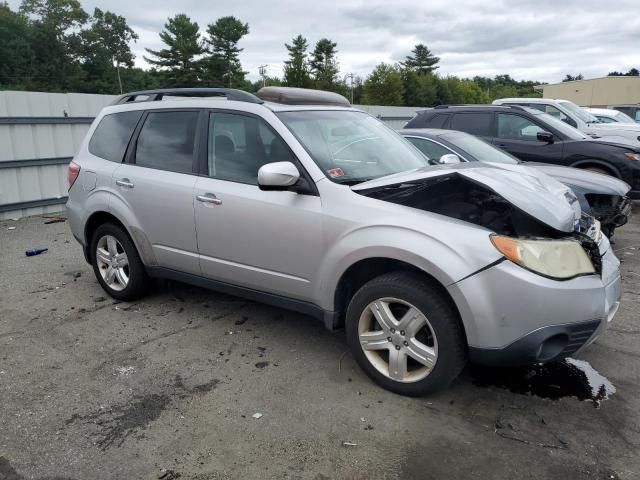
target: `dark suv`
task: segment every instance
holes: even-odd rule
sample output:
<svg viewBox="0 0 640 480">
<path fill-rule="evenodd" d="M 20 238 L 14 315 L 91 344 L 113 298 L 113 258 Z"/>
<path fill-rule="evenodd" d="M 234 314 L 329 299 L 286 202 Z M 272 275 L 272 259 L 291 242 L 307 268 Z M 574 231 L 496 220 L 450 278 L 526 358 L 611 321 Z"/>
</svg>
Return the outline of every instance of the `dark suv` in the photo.
<svg viewBox="0 0 640 480">
<path fill-rule="evenodd" d="M 632 188 L 629 195 L 636 199 L 640 199 L 640 149 L 633 146 L 591 139 L 576 129 L 547 114 L 535 109 L 519 106 L 479 105 L 481 106 L 442 106 L 418 112 L 417 116 L 408 122 L 405 128 L 435 128 L 457 130 L 473 134 L 505 150 L 523 161 L 539 162 L 587 169 L 616 176 L 630 184 Z"/>
</svg>

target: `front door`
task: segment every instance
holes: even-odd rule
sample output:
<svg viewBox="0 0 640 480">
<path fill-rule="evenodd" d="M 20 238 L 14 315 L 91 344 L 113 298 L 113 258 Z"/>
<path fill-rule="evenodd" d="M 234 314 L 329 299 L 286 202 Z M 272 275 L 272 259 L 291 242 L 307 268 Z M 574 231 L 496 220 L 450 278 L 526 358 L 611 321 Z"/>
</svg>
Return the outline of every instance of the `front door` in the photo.
<svg viewBox="0 0 640 480">
<path fill-rule="evenodd" d="M 196 274 L 200 273 L 193 212 L 194 188 L 197 176 L 193 173 L 195 136 L 199 111 L 150 111 L 143 120 L 143 124 L 127 155 L 127 162 L 118 167 L 112 178 L 114 194 L 124 203 L 135 220 L 132 232 L 141 248 L 151 247 L 158 266 Z"/>
<path fill-rule="evenodd" d="M 545 131 L 543 127 L 535 123 L 526 117 L 512 113 L 497 113 L 497 121 L 496 136 L 493 140 L 494 144 L 523 161 L 540 162 L 547 163 L 562 164 L 563 152 L 563 143 L 561 139 L 556 138 L 554 143 L 550 144 L 537 139 L 537 133 Z"/>
<path fill-rule="evenodd" d="M 195 186 L 195 216 L 201 269 L 204 276 L 235 285 L 306 300 L 313 299 L 311 279 L 318 268 L 322 250 L 321 200 L 319 196 L 288 191 L 262 191 L 257 184 L 257 171 L 263 164 L 280 161 L 292 161 L 302 169 L 289 148 L 277 133 L 260 117 L 230 112 L 211 112 L 208 121 L 207 148 L 207 175 L 199 177 Z"/>
</svg>

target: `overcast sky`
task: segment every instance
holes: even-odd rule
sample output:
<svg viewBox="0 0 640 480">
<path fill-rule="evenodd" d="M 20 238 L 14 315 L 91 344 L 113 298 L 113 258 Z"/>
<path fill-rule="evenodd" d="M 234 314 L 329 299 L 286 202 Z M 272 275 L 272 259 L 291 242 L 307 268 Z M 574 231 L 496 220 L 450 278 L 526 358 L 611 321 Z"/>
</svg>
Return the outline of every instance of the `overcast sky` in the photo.
<svg viewBox="0 0 640 480">
<path fill-rule="evenodd" d="M 267 64 L 269 76 L 282 76 L 282 64 L 287 54 L 283 44 L 298 34 L 304 35 L 312 46 L 320 38 L 327 37 L 338 43 L 338 57 L 341 75 L 352 72 L 365 77 L 377 63 L 402 61 L 416 43 L 424 43 L 441 59 L 439 73 L 461 76 L 508 74 L 516 78 L 553 82 L 559 81 L 568 73 L 574 75 L 581 73 L 587 78 L 603 76 L 612 70 L 626 71 L 633 67 L 640 68 L 640 0 L 419 0 L 319 1 L 269 0 L 253 1 L 231 0 L 181 0 L 172 2 L 165 0 L 80 0 L 83 6 L 90 14 L 95 6 L 123 15 L 141 38 L 132 46 L 138 66 L 144 66 L 144 48 L 162 48 L 158 35 L 169 16 L 183 12 L 199 23 L 202 32 L 219 17 L 233 15 L 249 24 L 250 34 L 241 40 L 241 62 L 252 80 L 258 79 L 258 65 Z M 9 0 L 10 5 L 16 9 L 20 0 Z"/>
</svg>

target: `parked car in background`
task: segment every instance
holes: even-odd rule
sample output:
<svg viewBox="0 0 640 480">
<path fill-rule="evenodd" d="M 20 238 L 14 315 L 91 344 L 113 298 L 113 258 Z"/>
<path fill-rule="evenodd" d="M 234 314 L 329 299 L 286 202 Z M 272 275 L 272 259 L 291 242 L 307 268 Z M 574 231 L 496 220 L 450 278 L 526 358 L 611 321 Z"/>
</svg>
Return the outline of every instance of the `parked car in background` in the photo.
<svg viewBox="0 0 640 480">
<path fill-rule="evenodd" d="M 434 166 L 412 145 L 380 121 L 351 107 L 345 98 L 335 93 L 267 86 L 255 95 L 232 89 L 183 89 L 136 92 L 124 95 L 97 116 L 69 168 L 68 223 L 103 289 L 115 299 L 130 300 L 144 294 L 150 276 L 174 279 L 289 308 L 322 319 L 329 329 L 345 326 L 347 341 L 356 361 L 371 378 L 385 388 L 401 394 L 422 395 L 444 387 L 460 373 L 468 358 L 477 362 L 502 365 L 542 363 L 564 358 L 594 341 L 610 323 L 618 308 L 621 290 L 619 262 L 594 218 L 583 213 L 572 190 L 535 169 L 520 173 L 502 165 L 476 162 Z M 177 101 L 164 101 L 177 96 L 190 97 Z"/>
<path fill-rule="evenodd" d="M 593 115 L 602 123 L 614 123 L 631 124 L 635 124 L 636 121 L 623 112 L 618 110 L 613 109 L 593 108 L 583 108 L 587 111 Z"/>
<path fill-rule="evenodd" d="M 640 123 L 640 104 L 625 104 L 623 105 L 609 105 L 608 108 L 613 109 L 620 111 L 624 113 L 628 116 L 632 118 L 637 122 Z"/>
<path fill-rule="evenodd" d="M 523 162 L 506 152 L 479 138 L 464 132 L 439 129 L 406 129 L 398 131 L 436 164 L 453 160 L 444 156 L 453 154 L 464 162 L 477 161 L 534 168 L 547 174 L 571 188 L 576 195 L 583 210 L 593 215 L 601 222 L 603 232 L 611 239 L 616 228 L 626 224 L 632 208 L 632 202 L 628 197 L 630 186 L 621 180 L 611 176 L 574 168 L 552 165 L 543 163 Z"/>
<path fill-rule="evenodd" d="M 591 114 L 571 101 L 559 99 L 529 98 L 504 98 L 493 101 L 493 105 L 517 105 L 526 106 L 537 109 L 554 117 L 568 124 L 593 138 L 600 138 L 609 141 L 629 144 L 635 146 L 640 145 L 640 125 L 603 123 Z"/>
<path fill-rule="evenodd" d="M 416 117 L 407 123 L 406 128 L 439 128 L 463 131 L 478 136 L 513 155 L 523 161 L 545 163 L 570 167 L 576 167 L 614 176 L 631 185 L 630 198 L 640 198 L 640 146 L 633 146 L 592 139 L 579 131 L 554 117 L 532 108 L 516 105 L 505 106 L 495 105 L 474 105 L 472 106 L 441 106 L 434 109 L 420 111 Z"/>
</svg>

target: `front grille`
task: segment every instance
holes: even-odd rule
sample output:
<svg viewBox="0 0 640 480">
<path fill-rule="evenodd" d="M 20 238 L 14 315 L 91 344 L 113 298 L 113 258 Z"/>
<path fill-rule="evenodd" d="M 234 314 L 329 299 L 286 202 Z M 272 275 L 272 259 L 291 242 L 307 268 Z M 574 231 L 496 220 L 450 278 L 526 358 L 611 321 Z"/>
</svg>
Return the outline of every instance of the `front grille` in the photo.
<svg viewBox="0 0 640 480">
<path fill-rule="evenodd" d="M 568 343 L 559 356 L 565 357 L 573 354 L 589 340 L 600 324 L 600 320 L 594 320 L 596 321 L 587 322 L 568 327 L 569 339 Z"/>
</svg>

